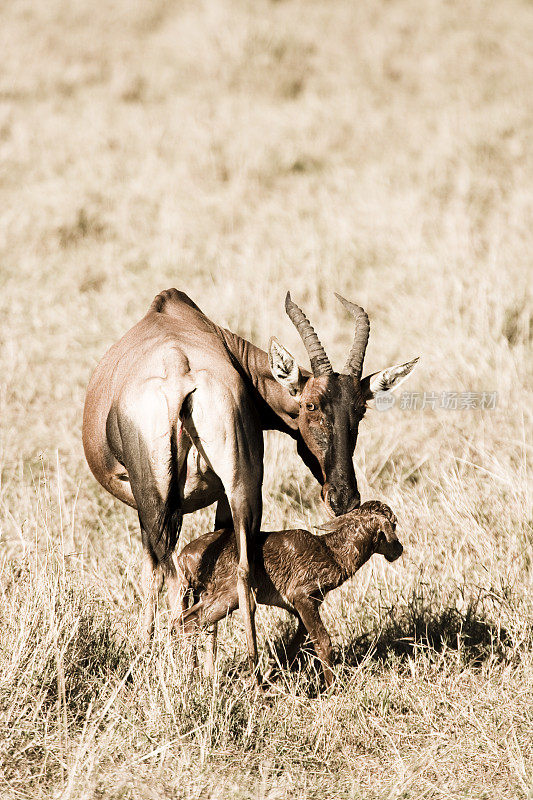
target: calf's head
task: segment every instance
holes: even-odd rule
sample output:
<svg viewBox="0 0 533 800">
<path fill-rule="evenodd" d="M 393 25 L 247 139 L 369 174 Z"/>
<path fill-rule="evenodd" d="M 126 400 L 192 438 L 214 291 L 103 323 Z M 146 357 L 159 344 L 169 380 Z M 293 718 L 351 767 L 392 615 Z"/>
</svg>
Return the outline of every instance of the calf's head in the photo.
<svg viewBox="0 0 533 800">
<path fill-rule="evenodd" d="M 345 367 L 341 373 L 334 372 L 326 353 L 309 321 L 287 293 L 285 305 L 287 314 L 299 332 L 310 358 L 312 375 L 304 374 L 293 357 L 276 338 L 270 339 L 269 360 L 273 376 L 299 403 L 298 424 L 300 453 L 308 463 L 314 459 L 318 468 L 314 471 L 322 486 L 322 498 L 329 513 L 337 517 L 361 505 L 353 463 L 353 457 L 361 419 L 377 393 L 396 389 L 411 372 L 418 359 L 377 372 L 362 379 L 363 362 L 369 335 L 369 321 L 365 310 L 336 294 L 337 299 L 356 318 L 354 339 Z M 312 459 L 306 458 L 310 452 Z"/>
<path fill-rule="evenodd" d="M 371 501 L 361 505 L 361 511 L 366 511 L 370 514 L 369 521 L 372 526 L 373 530 L 375 552 L 384 556 L 389 562 L 393 562 L 403 554 L 403 547 L 396 534 L 397 519 L 390 507 L 377 501 Z"/>
<path fill-rule="evenodd" d="M 383 503 L 374 500 L 363 503 L 359 508 L 313 527 L 330 532 L 341 532 L 345 540 L 349 540 L 356 536 L 355 541 L 362 536 L 370 555 L 375 553 L 383 555 L 389 562 L 393 562 L 403 554 L 403 547 L 396 534 L 397 519 L 390 507 Z"/>
</svg>

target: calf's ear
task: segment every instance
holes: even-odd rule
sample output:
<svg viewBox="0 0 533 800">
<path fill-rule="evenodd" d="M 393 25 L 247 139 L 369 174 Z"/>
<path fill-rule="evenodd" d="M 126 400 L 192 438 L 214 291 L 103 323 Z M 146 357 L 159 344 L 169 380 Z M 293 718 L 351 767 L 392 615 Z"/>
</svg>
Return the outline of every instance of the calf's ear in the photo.
<svg viewBox="0 0 533 800">
<path fill-rule="evenodd" d="M 273 336 L 270 340 L 268 352 L 270 368 L 273 376 L 283 387 L 287 389 L 292 396 L 299 395 L 302 391 L 305 380 L 295 359 L 285 347 Z"/>
<path fill-rule="evenodd" d="M 315 529 L 327 531 L 333 531 L 337 530 L 345 524 L 347 515 L 345 514 L 319 524 L 313 525 Z"/>
<path fill-rule="evenodd" d="M 395 531 L 393 526 L 388 519 L 384 519 L 382 525 L 381 532 L 388 543 L 393 543 L 391 542 L 399 541 Z"/>
</svg>

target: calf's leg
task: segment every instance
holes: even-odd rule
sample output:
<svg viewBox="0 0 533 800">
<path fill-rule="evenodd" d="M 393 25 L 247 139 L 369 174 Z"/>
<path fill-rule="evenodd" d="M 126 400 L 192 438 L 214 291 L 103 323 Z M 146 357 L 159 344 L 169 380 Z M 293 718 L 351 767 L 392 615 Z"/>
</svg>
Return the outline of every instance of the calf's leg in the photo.
<svg viewBox="0 0 533 800">
<path fill-rule="evenodd" d="M 323 623 L 319 613 L 319 606 L 318 601 L 308 597 L 302 597 L 293 603 L 308 633 L 315 648 L 317 655 L 321 661 L 324 677 L 327 687 L 331 686 L 334 677 L 331 666 L 332 662 L 332 647 L 329 635 Z"/>
<path fill-rule="evenodd" d="M 217 651 L 217 631 L 218 627 L 216 622 L 208 629 L 208 634 L 206 651 L 205 666 L 206 673 L 210 678 L 214 677 Z"/>
<path fill-rule="evenodd" d="M 288 666 L 291 666 L 298 654 L 308 634 L 304 624 L 303 624 L 302 620 L 298 615 L 298 625 L 296 631 L 286 646 L 285 650 Z"/>
</svg>

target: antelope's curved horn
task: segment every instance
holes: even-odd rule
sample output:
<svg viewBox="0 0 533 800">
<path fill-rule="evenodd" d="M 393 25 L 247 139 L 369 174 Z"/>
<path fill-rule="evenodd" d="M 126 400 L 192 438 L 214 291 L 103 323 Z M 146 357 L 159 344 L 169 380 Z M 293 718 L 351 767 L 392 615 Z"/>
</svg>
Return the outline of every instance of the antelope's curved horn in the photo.
<svg viewBox="0 0 533 800">
<path fill-rule="evenodd" d="M 318 338 L 316 333 L 308 320 L 302 311 L 291 299 L 290 292 L 287 292 L 285 303 L 285 309 L 290 319 L 298 331 L 301 337 L 310 358 L 311 366 L 314 377 L 333 373 L 333 369 L 324 349 Z"/>
<path fill-rule="evenodd" d="M 364 357 L 369 337 L 370 324 L 368 316 L 362 307 L 348 301 L 337 293 L 334 294 L 339 301 L 352 315 L 355 319 L 355 329 L 354 340 L 343 373 L 353 375 L 357 380 L 361 378 Z"/>
</svg>

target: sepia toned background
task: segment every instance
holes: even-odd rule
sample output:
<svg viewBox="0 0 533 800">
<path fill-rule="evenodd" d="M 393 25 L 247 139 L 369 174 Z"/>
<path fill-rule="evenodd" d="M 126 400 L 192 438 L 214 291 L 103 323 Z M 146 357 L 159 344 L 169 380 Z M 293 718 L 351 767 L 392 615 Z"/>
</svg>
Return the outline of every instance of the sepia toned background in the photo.
<svg viewBox="0 0 533 800">
<path fill-rule="evenodd" d="M 527 1 L 283 0 L 116 0 L 112 2 L 8 0 L 0 8 L 0 625 L 0 791 L 4 797 L 125 798 L 528 798 L 533 790 L 533 542 L 531 500 L 532 318 L 531 293 L 533 6 Z M 187 292 L 209 317 L 265 348 L 274 334 L 307 366 L 303 344 L 283 311 L 286 291 L 305 309 L 337 369 L 343 367 L 354 327 L 332 292 L 365 306 L 371 322 L 366 372 L 422 356 L 390 410 L 368 412 L 361 428 L 354 462 L 362 499 L 381 498 L 395 509 L 405 554 L 394 566 L 376 558 L 324 604 L 324 616 L 335 645 L 337 682 L 331 694 L 320 694 L 313 660 L 303 659 L 299 671 L 279 670 L 266 697 L 253 695 L 244 673 L 245 646 L 239 616 L 223 624 L 216 682 L 189 673 L 183 654 L 168 637 L 167 607 L 162 601 L 154 646 L 144 655 L 136 641 L 141 551 L 136 515 L 97 486 L 85 463 L 80 439 L 84 392 L 92 370 L 107 348 L 142 316 L 156 293 L 172 285 Z M 324 518 L 317 485 L 298 458 L 292 442 L 272 432 L 266 438 L 263 527 L 311 526 Z M 283 613 L 262 609 L 258 616 L 262 665 L 265 669 L 289 624 Z M 497 392 L 495 408 L 441 408 L 442 392 Z M 214 514 L 211 508 L 185 519 L 183 542 L 211 528 Z M 439 398 L 422 409 L 424 392 Z"/>
</svg>

